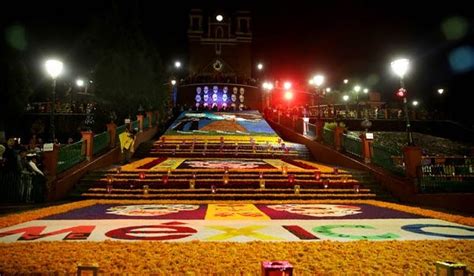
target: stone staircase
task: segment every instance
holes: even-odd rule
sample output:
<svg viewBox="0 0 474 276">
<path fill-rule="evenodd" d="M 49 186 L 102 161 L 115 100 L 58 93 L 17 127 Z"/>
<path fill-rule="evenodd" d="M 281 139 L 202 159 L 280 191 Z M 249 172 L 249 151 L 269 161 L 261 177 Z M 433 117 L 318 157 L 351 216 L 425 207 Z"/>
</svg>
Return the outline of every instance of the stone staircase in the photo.
<svg viewBox="0 0 474 276">
<path fill-rule="evenodd" d="M 252 170 L 238 171 L 219 169 L 221 170 L 209 170 L 203 169 L 191 170 L 153 171 L 146 170 L 126 171 L 118 171 L 114 167 L 107 170 L 100 170 L 92 172 L 82 179 L 74 191 L 73 196 L 85 198 L 115 198 L 130 199 L 137 198 L 160 199 L 270 199 L 278 200 L 293 199 L 383 199 L 390 198 L 388 194 L 379 187 L 366 172 L 340 170 L 329 172 L 322 172 L 315 170 L 295 171 L 289 170 L 285 172 L 278 170 Z"/>
<path fill-rule="evenodd" d="M 165 134 L 157 140 L 144 143 L 136 150 L 135 157 L 139 161 L 127 166 L 116 166 L 91 172 L 81 179 L 71 195 L 80 198 L 147 199 L 213 199 L 217 200 L 250 199 L 280 200 L 305 199 L 389 199 L 390 197 L 368 173 L 309 162 L 313 158 L 305 145 L 286 142 L 276 135 L 262 135 L 253 137 L 244 135 L 212 135 L 192 134 L 191 136 L 174 134 L 169 136 Z M 232 168 L 222 164 L 229 164 L 233 162 L 238 164 Z M 197 162 L 206 163 L 206 166 L 195 166 Z M 261 165 L 247 167 L 247 162 Z"/>
</svg>

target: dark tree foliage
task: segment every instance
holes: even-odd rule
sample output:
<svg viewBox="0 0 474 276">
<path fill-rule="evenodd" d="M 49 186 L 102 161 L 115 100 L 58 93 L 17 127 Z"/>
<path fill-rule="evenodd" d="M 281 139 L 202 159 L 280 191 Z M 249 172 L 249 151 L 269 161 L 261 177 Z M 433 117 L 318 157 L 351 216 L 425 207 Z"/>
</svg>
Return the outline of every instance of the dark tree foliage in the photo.
<svg viewBox="0 0 474 276">
<path fill-rule="evenodd" d="M 0 63 L 2 79 L 0 89 L 1 93 L 0 108 L 0 139 L 5 136 L 5 131 L 10 130 L 8 134 L 9 136 L 19 134 L 12 131 L 24 112 L 29 97 L 32 93 L 32 90 L 27 67 L 22 58 L 21 53 L 6 46 L 1 56 L 1 61 Z"/>
<path fill-rule="evenodd" d="M 88 31 L 80 41 L 80 47 L 89 57 L 94 65 L 92 75 L 95 86 L 95 94 L 99 100 L 108 105 L 111 111 L 115 111 L 119 120 L 130 115 L 132 119 L 140 105 L 148 109 L 163 110 L 167 95 L 161 59 L 154 45 L 147 40 L 142 32 L 136 15 L 133 11 L 122 9 L 115 4 L 109 15 L 94 22 Z"/>
</svg>

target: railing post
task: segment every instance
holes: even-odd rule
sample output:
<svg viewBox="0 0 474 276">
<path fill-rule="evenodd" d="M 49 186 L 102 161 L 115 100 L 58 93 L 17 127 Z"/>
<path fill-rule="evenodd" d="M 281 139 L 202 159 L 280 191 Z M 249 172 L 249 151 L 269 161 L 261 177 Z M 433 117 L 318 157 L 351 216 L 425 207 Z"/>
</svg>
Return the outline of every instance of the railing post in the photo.
<svg viewBox="0 0 474 276">
<path fill-rule="evenodd" d="M 138 124 L 139 132 L 143 132 L 143 118 L 144 116 L 140 114 L 136 116 L 138 121 Z"/>
<path fill-rule="evenodd" d="M 159 123 L 159 111 L 155 111 L 154 113 L 155 115 L 155 125 L 158 125 Z"/>
<path fill-rule="evenodd" d="M 296 131 L 296 122 L 298 118 L 298 117 L 297 115 L 293 115 L 291 116 L 292 124 L 292 129 Z"/>
<path fill-rule="evenodd" d="M 109 145 L 110 148 L 114 148 L 115 147 L 116 139 L 116 129 L 117 127 L 115 123 L 111 122 L 112 123 L 107 124 L 107 130 L 110 136 Z"/>
<path fill-rule="evenodd" d="M 53 179 L 56 177 L 57 173 L 57 169 L 59 150 L 59 146 L 55 144 L 52 151 L 44 151 L 43 154 L 43 162 L 45 171 L 47 175 Z"/>
<path fill-rule="evenodd" d="M 316 125 L 316 140 L 320 142 L 321 141 L 323 140 L 323 133 L 324 121 L 323 121 L 319 119 L 316 122 L 315 127 Z"/>
<path fill-rule="evenodd" d="M 406 176 L 413 179 L 417 178 L 418 167 L 421 166 L 422 154 L 422 152 L 421 147 L 415 146 L 405 146 L 403 149 Z"/>
<path fill-rule="evenodd" d="M 371 163 L 372 153 L 371 146 L 372 148 L 372 140 L 367 138 L 365 134 L 366 133 L 364 133 L 360 135 L 362 146 L 362 156 L 365 164 Z"/>
<path fill-rule="evenodd" d="M 309 119 L 308 117 L 304 117 L 303 120 L 303 135 L 307 135 L 309 130 Z"/>
<path fill-rule="evenodd" d="M 94 133 L 91 131 L 83 131 L 81 132 L 82 136 L 82 140 L 85 141 L 86 147 L 86 160 L 89 161 L 90 161 L 93 155 L 93 139 Z"/>
<path fill-rule="evenodd" d="M 337 151 L 341 151 L 342 149 L 342 137 L 344 130 L 344 128 L 338 125 L 335 127 L 334 134 L 334 144 L 335 148 Z"/>
<path fill-rule="evenodd" d="M 153 127 L 153 113 L 152 111 L 148 111 L 147 110 L 146 115 L 148 119 L 148 126 L 146 127 L 151 128 Z"/>
</svg>

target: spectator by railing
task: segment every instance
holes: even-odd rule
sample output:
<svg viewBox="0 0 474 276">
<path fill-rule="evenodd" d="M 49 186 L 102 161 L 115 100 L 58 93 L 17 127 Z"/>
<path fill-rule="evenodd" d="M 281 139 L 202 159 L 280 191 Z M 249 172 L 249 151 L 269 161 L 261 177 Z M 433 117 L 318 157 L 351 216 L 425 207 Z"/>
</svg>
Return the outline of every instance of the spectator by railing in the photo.
<svg viewBox="0 0 474 276">
<path fill-rule="evenodd" d="M 474 192 L 474 158 L 470 157 L 428 156 L 424 156 L 422 160 L 422 164 L 420 167 L 419 174 L 420 174 L 418 183 L 420 191 L 425 193 L 438 192 Z"/>
</svg>

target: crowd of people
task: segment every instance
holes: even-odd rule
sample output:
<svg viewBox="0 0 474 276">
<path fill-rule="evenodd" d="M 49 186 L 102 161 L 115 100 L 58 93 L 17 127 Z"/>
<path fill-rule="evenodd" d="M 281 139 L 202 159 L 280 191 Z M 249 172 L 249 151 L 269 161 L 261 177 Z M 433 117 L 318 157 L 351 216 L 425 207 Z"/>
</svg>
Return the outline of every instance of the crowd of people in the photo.
<svg viewBox="0 0 474 276">
<path fill-rule="evenodd" d="M 70 113 L 83 114 L 88 112 L 86 111 L 92 109 L 97 104 L 95 102 L 77 101 L 66 102 L 56 101 L 55 108 L 55 113 Z M 46 113 L 51 112 L 51 102 L 36 102 L 32 103 L 28 103 L 25 108 L 25 111 L 31 113 Z"/>
<path fill-rule="evenodd" d="M 42 163 L 41 152 L 37 145 L 33 148 L 28 145 L 20 145 L 17 140 L 10 138 L 4 143 L 0 143 L 0 198 L 2 202 L 10 202 L 39 203 L 45 201 L 47 189 L 47 183 Z"/>
</svg>

